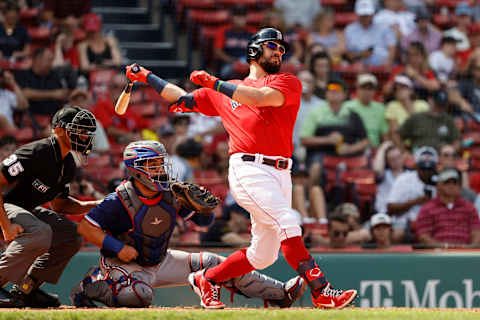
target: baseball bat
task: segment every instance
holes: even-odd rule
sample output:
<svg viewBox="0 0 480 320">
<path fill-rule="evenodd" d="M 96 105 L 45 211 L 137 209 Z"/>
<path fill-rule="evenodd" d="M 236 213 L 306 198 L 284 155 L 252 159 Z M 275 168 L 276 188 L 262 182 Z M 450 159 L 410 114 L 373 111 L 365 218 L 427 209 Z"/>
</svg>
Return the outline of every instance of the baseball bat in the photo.
<svg viewBox="0 0 480 320">
<path fill-rule="evenodd" d="M 128 107 L 130 99 L 133 83 L 132 81 L 128 80 L 128 82 L 125 88 L 119 97 L 116 103 L 115 108 L 115 112 L 120 115 L 123 115 L 126 111 Z M 140 69 L 137 65 L 133 65 L 131 70 L 134 74 L 140 71 Z"/>
</svg>

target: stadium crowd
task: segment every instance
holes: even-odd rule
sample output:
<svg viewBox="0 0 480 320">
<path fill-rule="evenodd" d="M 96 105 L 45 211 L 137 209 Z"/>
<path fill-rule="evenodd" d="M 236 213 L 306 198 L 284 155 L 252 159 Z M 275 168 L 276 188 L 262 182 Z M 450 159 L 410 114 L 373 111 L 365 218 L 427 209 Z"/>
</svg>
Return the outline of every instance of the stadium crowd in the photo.
<svg viewBox="0 0 480 320">
<path fill-rule="evenodd" d="M 190 11 L 201 10 L 201 2 L 168 1 L 177 27 L 185 32 L 193 32 L 191 47 L 203 54 L 201 66 L 226 79 L 244 77 L 248 70 L 245 57 L 248 39 L 259 27 L 270 26 L 281 30 L 292 49 L 284 57 L 284 72 L 296 73 L 303 86 L 301 105 L 294 132 L 293 205 L 304 228 L 304 237 L 309 247 L 320 250 L 360 250 L 368 248 L 391 250 L 411 250 L 415 248 L 477 248 L 480 244 L 480 1 L 400 0 L 365 0 L 347 1 L 312 0 L 232 1 L 233 6 L 209 8 L 211 18 L 218 12 L 228 10 L 228 20 L 198 20 L 194 29 L 185 27 L 185 17 Z M 249 214 L 234 202 L 226 181 L 228 158 L 227 136 L 219 119 L 196 114 L 168 114 L 166 104 L 151 88 L 136 85 L 127 113 L 121 117 L 114 112 L 114 105 L 126 83 L 122 68 L 125 63 L 117 39 L 103 31 L 101 16 L 91 12 L 91 1 L 68 1 L 69 5 L 62 6 L 54 1 L 4 1 L 0 2 L 0 156 L 2 160 L 17 146 L 50 134 L 51 116 L 64 105 L 76 105 L 88 108 L 96 116 L 99 128 L 93 153 L 71 187 L 72 194 L 81 199 L 100 199 L 119 184 L 124 174 L 122 151 L 129 142 L 141 139 L 153 139 L 163 143 L 173 159 L 176 178 L 203 185 L 222 199 L 222 205 L 216 209 L 216 221 L 209 229 L 179 222 L 173 242 L 182 245 L 237 247 L 249 244 Z M 194 91 L 195 85 L 182 78 L 182 86 Z"/>
</svg>

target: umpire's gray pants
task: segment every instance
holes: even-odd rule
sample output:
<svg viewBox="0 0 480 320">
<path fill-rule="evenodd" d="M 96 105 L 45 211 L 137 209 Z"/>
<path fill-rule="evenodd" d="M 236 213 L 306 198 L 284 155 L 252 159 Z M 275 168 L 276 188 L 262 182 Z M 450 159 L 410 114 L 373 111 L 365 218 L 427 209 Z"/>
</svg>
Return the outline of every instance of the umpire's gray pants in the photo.
<svg viewBox="0 0 480 320">
<path fill-rule="evenodd" d="M 35 279 L 42 282 L 57 283 L 65 267 L 76 252 L 80 249 L 82 241 L 81 237 L 77 233 L 77 226 L 64 216 L 53 211 L 38 207 L 34 209 L 30 212 L 13 204 L 5 203 L 4 208 L 11 222 L 22 226 L 24 231 L 17 236 L 14 240 L 9 243 L 5 251 L 0 255 L 0 285 L 9 282 L 21 284 L 26 275 L 30 275 Z"/>
</svg>

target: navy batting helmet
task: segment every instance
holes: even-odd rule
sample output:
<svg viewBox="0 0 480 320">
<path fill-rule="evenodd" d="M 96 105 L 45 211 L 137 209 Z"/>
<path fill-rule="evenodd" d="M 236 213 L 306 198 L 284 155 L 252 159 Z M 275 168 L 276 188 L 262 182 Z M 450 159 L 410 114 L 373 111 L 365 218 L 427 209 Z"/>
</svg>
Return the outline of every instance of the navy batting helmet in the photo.
<svg viewBox="0 0 480 320">
<path fill-rule="evenodd" d="M 263 51 L 261 44 L 267 41 L 275 41 L 281 43 L 285 48 L 287 52 L 290 47 L 288 43 L 284 40 L 283 34 L 278 30 L 274 28 L 263 28 L 253 35 L 250 39 L 248 43 L 247 50 L 247 62 L 258 59 L 262 55 Z"/>
</svg>

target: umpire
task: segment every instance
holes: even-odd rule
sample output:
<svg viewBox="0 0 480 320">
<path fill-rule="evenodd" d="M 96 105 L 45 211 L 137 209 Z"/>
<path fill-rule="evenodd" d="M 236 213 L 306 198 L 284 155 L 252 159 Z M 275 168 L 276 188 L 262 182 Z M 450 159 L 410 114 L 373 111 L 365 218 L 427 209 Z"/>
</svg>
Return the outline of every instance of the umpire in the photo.
<svg viewBox="0 0 480 320">
<path fill-rule="evenodd" d="M 77 233 L 77 226 L 62 214 L 83 214 L 99 203 L 97 201 L 81 202 L 69 196 L 69 184 L 74 177 L 75 169 L 85 163 L 87 155 L 91 150 L 96 128 L 96 120 L 92 113 L 79 107 L 66 107 L 57 111 L 52 120 L 52 136 L 22 146 L 0 163 L 0 201 L 0 224 L 4 240 L 9 244 L 0 257 L 0 307 L 56 307 L 61 304 L 57 296 L 38 289 L 44 282 L 57 283 L 64 269 L 72 257 L 81 247 L 81 238 Z M 10 281 L 14 284 L 10 293 L 2 288 Z M 39 207 L 49 201 L 54 211 Z"/>
</svg>

